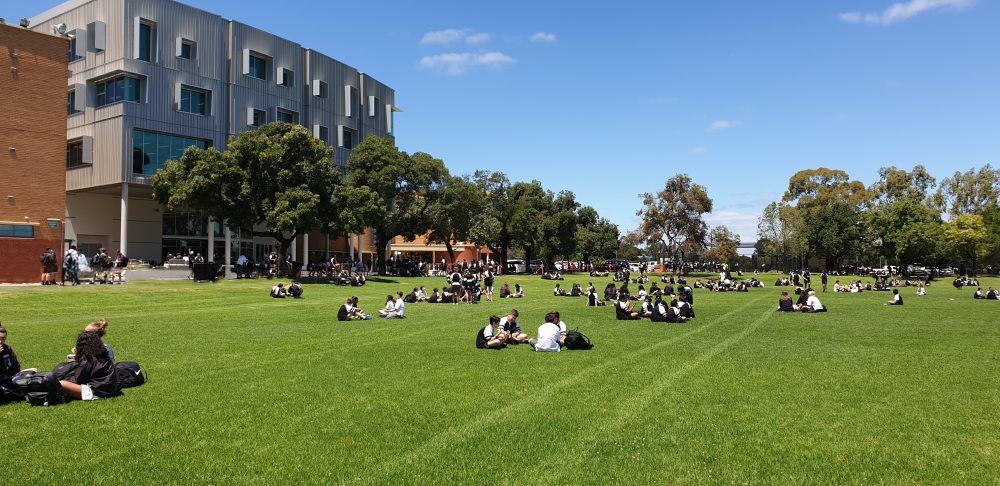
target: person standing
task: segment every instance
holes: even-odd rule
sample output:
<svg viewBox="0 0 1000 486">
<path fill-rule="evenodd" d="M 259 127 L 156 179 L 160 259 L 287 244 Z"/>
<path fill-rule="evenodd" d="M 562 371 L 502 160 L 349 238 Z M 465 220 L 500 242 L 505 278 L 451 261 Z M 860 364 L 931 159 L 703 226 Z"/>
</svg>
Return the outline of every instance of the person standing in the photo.
<svg viewBox="0 0 1000 486">
<path fill-rule="evenodd" d="M 63 275 L 62 282 L 64 286 L 67 279 L 71 282 L 71 285 L 78 285 L 79 281 L 78 274 L 79 268 L 77 260 L 80 257 L 75 245 L 71 245 L 69 250 L 64 257 L 63 264 Z"/>
<path fill-rule="evenodd" d="M 824 293 L 827 292 L 828 276 L 828 274 L 826 270 L 824 270 L 821 275 L 822 290 Z"/>
<path fill-rule="evenodd" d="M 54 250 L 51 248 L 46 248 L 41 257 L 40 260 L 42 267 L 41 281 L 42 285 L 55 285 L 55 274 L 59 268 L 56 261 L 56 256 Z"/>
</svg>

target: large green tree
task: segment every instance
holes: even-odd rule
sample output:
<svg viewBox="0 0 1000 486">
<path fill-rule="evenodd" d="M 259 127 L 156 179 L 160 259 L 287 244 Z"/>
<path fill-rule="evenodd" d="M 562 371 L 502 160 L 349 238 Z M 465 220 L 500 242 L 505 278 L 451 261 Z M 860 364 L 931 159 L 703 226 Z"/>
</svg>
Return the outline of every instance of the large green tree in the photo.
<svg viewBox="0 0 1000 486">
<path fill-rule="evenodd" d="M 432 243 L 443 243 L 451 261 L 455 262 L 455 253 L 454 246 L 458 241 L 470 241 L 473 228 L 477 220 L 485 211 L 485 199 L 478 187 L 469 177 L 450 176 L 439 190 L 438 196 L 428 210 L 430 229 L 427 240 Z"/>
<path fill-rule="evenodd" d="M 576 200 L 573 191 L 562 191 L 553 198 L 550 212 L 545 215 L 545 239 L 543 247 L 543 253 L 546 261 L 555 261 L 559 255 L 567 262 L 576 251 L 578 246 L 577 236 L 578 222 L 577 211 L 580 205 Z"/>
<path fill-rule="evenodd" d="M 696 251 L 704 247 L 707 235 L 707 226 L 703 218 L 705 214 L 712 211 L 712 201 L 704 187 L 693 182 L 687 174 L 678 174 L 667 180 L 663 189 L 655 193 L 644 193 L 640 195 L 644 206 L 635 213 L 642 219 L 636 235 L 649 244 L 661 245 L 674 264 L 679 266 L 682 253 Z"/>
<path fill-rule="evenodd" d="M 516 201 L 512 198 L 510 181 L 504 173 L 480 170 L 473 174 L 472 180 L 476 185 L 484 202 L 483 211 L 473 222 L 470 232 L 470 236 L 475 243 L 489 248 L 500 261 L 501 267 L 505 270 L 509 252 L 513 245 L 512 224 L 511 218 L 516 207 Z"/>
<path fill-rule="evenodd" d="M 516 182 L 509 187 L 508 194 L 514 203 L 510 213 L 510 226 L 509 233 L 512 237 L 512 244 L 523 252 L 525 259 L 529 262 L 542 253 L 547 242 L 546 233 L 551 232 L 548 228 L 554 207 L 553 202 L 553 195 L 550 191 L 546 191 L 538 180 L 529 182 Z"/>
<path fill-rule="evenodd" d="M 848 256 L 855 255 L 858 250 L 858 243 L 863 233 L 863 223 L 860 217 L 861 207 L 868 202 L 870 194 L 861 182 L 851 180 L 845 171 L 822 168 L 799 171 L 790 178 L 788 188 L 781 201 L 794 207 L 801 222 L 798 231 L 800 239 L 807 253 L 824 259 L 827 268 L 837 268 Z"/>
<path fill-rule="evenodd" d="M 602 259 L 610 259 L 616 255 L 619 244 L 619 232 L 618 227 L 600 216 L 596 210 L 589 206 L 583 206 L 577 212 L 577 228 L 576 232 L 577 252 L 586 264 L 590 264 L 593 257 L 598 257 Z"/>
<path fill-rule="evenodd" d="M 332 151 L 302 126 L 278 122 L 265 125 L 254 131 L 242 132 L 231 139 L 223 153 L 211 148 L 206 151 L 192 146 L 177 160 L 170 161 L 152 178 L 153 198 L 170 209 L 188 209 L 210 216 L 247 235 L 270 237 L 277 242 L 281 255 L 298 235 L 317 230 L 333 235 L 341 235 L 362 229 L 364 212 L 353 210 L 371 203 L 372 195 L 369 191 L 344 186 L 331 162 Z"/>
<path fill-rule="evenodd" d="M 722 263 L 732 263 L 737 257 L 737 251 L 740 241 L 740 236 L 734 233 L 724 225 L 719 225 L 711 229 L 708 238 L 708 248 L 703 254 L 703 259 Z"/>
<path fill-rule="evenodd" d="M 1000 169 L 993 168 L 989 163 L 978 170 L 973 169 L 963 172 L 956 171 L 952 177 L 943 180 L 937 192 L 934 196 L 934 200 L 941 211 L 945 211 L 954 216 L 966 214 L 980 214 L 986 209 L 1000 205 Z"/>
<path fill-rule="evenodd" d="M 959 261 L 961 270 L 968 275 L 976 275 L 979 264 L 988 253 L 989 249 L 988 234 L 983 217 L 980 215 L 962 214 L 944 224 L 944 239 L 947 251 Z"/>
<path fill-rule="evenodd" d="M 419 152 L 412 155 L 399 151 L 390 139 L 370 135 L 352 150 L 348 160 L 348 184 L 353 187 L 366 188 L 375 194 L 375 201 L 365 208 L 365 223 L 374 229 L 374 239 L 376 247 L 376 267 L 379 274 L 384 274 L 387 246 L 395 236 L 402 236 L 409 241 L 431 229 L 429 210 L 437 199 L 439 189 L 449 175 L 444 163 L 428 154 Z"/>
</svg>

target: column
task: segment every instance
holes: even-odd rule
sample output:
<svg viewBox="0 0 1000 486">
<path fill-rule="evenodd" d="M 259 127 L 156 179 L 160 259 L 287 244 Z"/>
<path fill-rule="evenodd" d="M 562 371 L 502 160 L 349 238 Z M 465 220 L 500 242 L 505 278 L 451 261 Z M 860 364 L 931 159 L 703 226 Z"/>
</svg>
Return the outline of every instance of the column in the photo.
<svg viewBox="0 0 1000 486">
<path fill-rule="evenodd" d="M 291 240 L 291 247 L 290 251 L 291 253 L 292 261 L 297 261 L 297 237 Z"/>
<path fill-rule="evenodd" d="M 309 235 L 305 233 L 303 244 L 303 260 L 302 258 L 303 268 L 304 268 L 308 265 L 309 261 Z"/>
<path fill-rule="evenodd" d="M 349 243 L 349 256 L 351 260 L 356 260 L 355 255 L 355 236 L 351 234 L 347 235 L 347 239 Z"/>
<path fill-rule="evenodd" d="M 129 188 L 127 182 L 123 182 L 121 192 L 121 205 L 120 216 L 121 220 L 120 227 L 120 249 L 122 253 L 127 256 L 128 252 L 127 244 L 128 240 L 128 210 Z"/>
<path fill-rule="evenodd" d="M 231 247 L 232 233 L 225 221 L 221 224 L 223 225 L 225 241 L 224 256 L 224 260 L 223 264 L 225 269 L 224 278 L 228 280 L 234 277 L 231 268 Z"/>
<path fill-rule="evenodd" d="M 206 252 L 205 257 L 206 262 L 214 262 L 214 223 L 213 218 L 209 215 L 207 224 L 208 232 L 208 247 Z"/>
</svg>

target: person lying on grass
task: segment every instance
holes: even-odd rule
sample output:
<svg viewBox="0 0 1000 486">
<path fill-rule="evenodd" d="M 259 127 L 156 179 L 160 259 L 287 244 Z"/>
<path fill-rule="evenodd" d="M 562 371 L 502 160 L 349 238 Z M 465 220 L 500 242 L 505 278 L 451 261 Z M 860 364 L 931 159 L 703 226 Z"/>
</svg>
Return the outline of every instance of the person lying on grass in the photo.
<svg viewBox="0 0 1000 486">
<path fill-rule="evenodd" d="M 781 312 L 794 312 L 795 310 L 793 302 L 787 291 L 782 291 L 778 302 L 779 306 L 778 311 Z"/>
<path fill-rule="evenodd" d="M 479 349 L 500 349 L 506 346 L 507 339 L 507 335 L 500 327 L 500 317 L 492 314 L 487 325 L 477 333 L 476 346 Z"/>
<path fill-rule="evenodd" d="M 522 331 L 518 321 L 519 314 L 516 309 L 511 309 L 507 315 L 501 319 L 499 326 L 507 335 L 506 342 L 510 344 L 519 344 L 528 342 L 529 336 Z"/>
<path fill-rule="evenodd" d="M 888 305 L 903 305 L 903 301 L 898 289 L 893 289 L 893 298 L 887 302 L 885 303 Z"/>
<path fill-rule="evenodd" d="M 98 335 L 92 332 L 83 332 L 77 337 L 75 360 L 79 365 L 71 377 L 67 380 L 61 380 L 60 384 L 63 390 L 72 398 L 83 400 L 93 400 L 119 395 L 122 387 L 118 381 L 114 363 L 110 359 L 106 348 Z"/>
<path fill-rule="evenodd" d="M 8 334 L 6 329 L 0 324 L 0 404 L 20 401 L 24 399 L 24 395 L 12 382 L 12 377 L 16 374 L 21 371 L 20 364 L 16 355 L 11 347 L 7 343 Z"/>
</svg>

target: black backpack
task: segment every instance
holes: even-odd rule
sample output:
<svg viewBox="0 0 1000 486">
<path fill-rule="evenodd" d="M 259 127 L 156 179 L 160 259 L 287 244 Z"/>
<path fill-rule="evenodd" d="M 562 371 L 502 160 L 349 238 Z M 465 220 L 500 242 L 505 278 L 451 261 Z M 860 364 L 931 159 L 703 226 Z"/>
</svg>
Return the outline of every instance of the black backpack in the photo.
<svg viewBox="0 0 1000 486">
<path fill-rule="evenodd" d="M 582 333 L 575 329 L 567 332 L 563 342 L 568 350 L 589 350 L 593 348 L 593 345 L 587 337 Z"/>
<path fill-rule="evenodd" d="M 62 389 L 59 380 L 53 372 L 37 372 L 27 371 L 16 374 L 12 379 L 13 383 L 25 393 L 30 404 L 34 406 L 51 406 L 68 402 L 68 397 Z"/>
<path fill-rule="evenodd" d="M 140 386 L 146 382 L 146 375 L 138 363 L 129 361 L 124 361 L 116 363 L 115 367 L 117 378 L 122 388 L 128 388 Z"/>
</svg>

